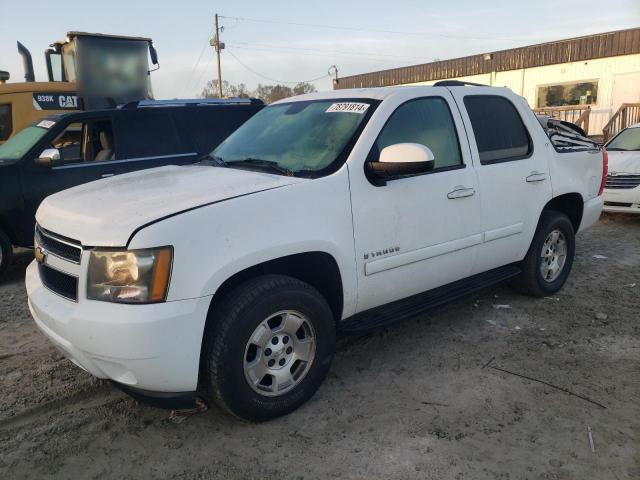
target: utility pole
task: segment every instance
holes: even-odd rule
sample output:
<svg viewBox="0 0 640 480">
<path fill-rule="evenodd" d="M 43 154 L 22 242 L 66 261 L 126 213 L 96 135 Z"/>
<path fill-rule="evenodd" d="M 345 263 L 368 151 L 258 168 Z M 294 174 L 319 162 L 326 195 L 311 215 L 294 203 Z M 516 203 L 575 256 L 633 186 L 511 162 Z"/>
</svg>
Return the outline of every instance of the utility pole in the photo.
<svg viewBox="0 0 640 480">
<path fill-rule="evenodd" d="M 221 65 L 220 54 L 221 50 L 225 48 L 225 44 L 222 42 L 220 42 L 220 33 L 223 31 L 224 27 L 219 27 L 218 15 L 216 12 L 215 17 L 215 32 L 214 36 L 210 41 L 210 45 L 214 47 L 216 52 L 217 60 L 217 76 L 218 74 L 217 93 L 219 98 L 222 98 L 222 86 Z"/>
</svg>

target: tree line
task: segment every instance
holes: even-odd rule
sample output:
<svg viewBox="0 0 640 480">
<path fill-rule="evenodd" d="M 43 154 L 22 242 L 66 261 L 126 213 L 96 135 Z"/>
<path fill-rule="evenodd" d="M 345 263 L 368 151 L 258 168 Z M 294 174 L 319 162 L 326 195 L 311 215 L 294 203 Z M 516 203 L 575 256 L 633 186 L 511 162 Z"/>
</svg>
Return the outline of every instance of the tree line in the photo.
<svg viewBox="0 0 640 480">
<path fill-rule="evenodd" d="M 306 82 L 301 82 L 292 87 L 280 84 L 272 85 L 265 85 L 259 84 L 255 90 L 249 90 L 245 83 L 233 84 L 223 79 L 222 86 L 222 98 L 259 98 L 268 104 L 284 98 L 318 91 L 314 85 Z M 218 84 L 218 80 L 212 80 L 207 82 L 200 95 L 201 98 L 218 98 L 217 88 Z"/>
</svg>

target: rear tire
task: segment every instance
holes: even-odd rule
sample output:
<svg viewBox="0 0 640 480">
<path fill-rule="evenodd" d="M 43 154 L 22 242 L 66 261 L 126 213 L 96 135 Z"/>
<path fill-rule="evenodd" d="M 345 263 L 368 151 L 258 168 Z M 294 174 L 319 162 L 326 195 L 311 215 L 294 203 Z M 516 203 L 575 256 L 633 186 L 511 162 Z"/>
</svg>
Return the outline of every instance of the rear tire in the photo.
<svg viewBox="0 0 640 480">
<path fill-rule="evenodd" d="M 527 255 L 521 263 L 522 273 L 513 283 L 513 287 L 519 292 L 536 297 L 542 297 L 554 294 L 562 288 L 571 270 L 575 253 L 575 235 L 572 223 L 567 216 L 562 213 L 551 210 L 546 210 L 542 212 L 538 226 Z"/>
<path fill-rule="evenodd" d="M 12 245 L 7 235 L 0 229 L 0 279 L 1 279 L 12 260 L 13 251 L 12 249 Z"/>
<path fill-rule="evenodd" d="M 315 288 L 294 278 L 280 275 L 265 275 L 250 280 L 234 289 L 211 311 L 203 341 L 203 353 L 200 379 L 203 392 L 207 400 L 212 400 L 229 413 L 248 421 L 265 421 L 291 412 L 308 400 L 316 391 L 328 373 L 335 350 L 336 334 L 334 317 L 328 303 Z"/>
</svg>

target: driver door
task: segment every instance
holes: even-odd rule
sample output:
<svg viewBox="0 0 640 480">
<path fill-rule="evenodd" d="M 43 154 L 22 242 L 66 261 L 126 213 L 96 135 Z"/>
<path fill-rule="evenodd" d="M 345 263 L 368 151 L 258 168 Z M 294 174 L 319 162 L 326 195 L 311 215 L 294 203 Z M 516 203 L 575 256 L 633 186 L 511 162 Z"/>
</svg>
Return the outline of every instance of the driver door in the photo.
<svg viewBox="0 0 640 480">
<path fill-rule="evenodd" d="M 78 185 L 110 176 L 115 173 L 113 162 L 117 157 L 113 141 L 113 130 L 110 118 L 100 118 L 73 122 L 66 125 L 51 142 L 43 146 L 43 149 L 56 148 L 60 154 L 60 160 L 49 166 L 42 166 L 35 163 L 40 151 L 33 158 L 23 163 L 21 173 L 24 197 L 26 210 L 32 219 L 42 200 L 53 193 Z"/>
<path fill-rule="evenodd" d="M 377 161 L 382 149 L 390 145 L 407 142 L 422 144 L 433 152 L 435 159 L 434 169 L 426 173 L 389 180 L 382 186 L 376 186 L 367 180 L 361 170 L 350 168 L 351 188 L 358 283 L 358 312 L 438 287 L 471 275 L 477 246 L 481 242 L 480 207 L 477 180 L 461 118 L 449 92 L 443 88 L 438 94 L 408 100 L 398 105 L 380 132 L 366 161 Z"/>
</svg>

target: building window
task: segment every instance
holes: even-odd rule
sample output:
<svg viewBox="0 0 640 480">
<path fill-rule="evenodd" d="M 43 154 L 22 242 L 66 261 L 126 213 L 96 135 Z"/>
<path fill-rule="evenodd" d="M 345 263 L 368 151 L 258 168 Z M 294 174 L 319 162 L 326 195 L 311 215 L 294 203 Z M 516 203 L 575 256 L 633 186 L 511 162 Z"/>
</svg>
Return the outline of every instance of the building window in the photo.
<svg viewBox="0 0 640 480">
<path fill-rule="evenodd" d="M 578 105 L 589 105 L 597 103 L 597 97 L 598 81 L 588 81 L 586 82 L 579 82 L 559 84 L 552 85 L 538 86 L 537 108 Z"/>
<path fill-rule="evenodd" d="M 8 139 L 12 132 L 13 127 L 12 122 L 12 112 L 11 105 L 7 104 L 0 104 L 0 141 L 4 141 Z"/>
</svg>

